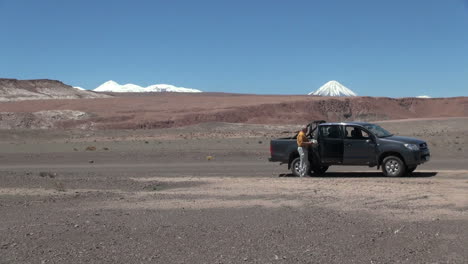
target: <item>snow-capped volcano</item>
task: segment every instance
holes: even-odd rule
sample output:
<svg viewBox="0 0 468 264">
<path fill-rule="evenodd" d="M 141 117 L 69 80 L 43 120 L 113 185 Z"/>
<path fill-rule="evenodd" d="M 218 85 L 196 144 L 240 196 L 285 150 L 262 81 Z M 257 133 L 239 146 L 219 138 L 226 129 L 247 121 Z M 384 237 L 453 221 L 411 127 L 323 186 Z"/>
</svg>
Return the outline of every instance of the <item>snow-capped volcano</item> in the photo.
<svg viewBox="0 0 468 264">
<path fill-rule="evenodd" d="M 308 95 L 331 96 L 356 96 L 358 95 L 343 85 L 336 81 L 329 81 L 317 90 L 317 91 L 309 93 Z"/>
<path fill-rule="evenodd" d="M 111 80 L 104 83 L 95 89 L 93 90 L 96 92 L 141 92 L 144 88 L 140 86 L 132 84 L 129 84 L 121 85 L 114 81 Z"/>
<path fill-rule="evenodd" d="M 146 87 L 139 86 L 134 84 L 129 84 L 121 85 L 114 81 L 111 80 L 104 83 L 92 91 L 99 92 L 115 92 L 119 93 L 124 92 L 131 92 L 135 93 L 144 92 L 175 92 L 196 93 L 201 92 L 200 90 L 175 86 L 167 84 L 157 84 Z"/>
</svg>

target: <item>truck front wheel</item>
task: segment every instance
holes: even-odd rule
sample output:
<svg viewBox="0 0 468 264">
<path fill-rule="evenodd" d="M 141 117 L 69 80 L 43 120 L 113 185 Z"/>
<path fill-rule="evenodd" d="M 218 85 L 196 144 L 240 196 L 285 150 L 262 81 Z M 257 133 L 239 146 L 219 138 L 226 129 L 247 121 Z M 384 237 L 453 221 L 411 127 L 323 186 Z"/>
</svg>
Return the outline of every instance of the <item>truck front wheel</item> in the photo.
<svg viewBox="0 0 468 264">
<path fill-rule="evenodd" d="M 402 160 L 399 157 L 395 156 L 388 156 L 383 159 L 382 165 L 382 169 L 383 173 L 385 176 L 394 177 L 399 177 L 403 176 L 406 172 L 406 166 Z"/>
</svg>

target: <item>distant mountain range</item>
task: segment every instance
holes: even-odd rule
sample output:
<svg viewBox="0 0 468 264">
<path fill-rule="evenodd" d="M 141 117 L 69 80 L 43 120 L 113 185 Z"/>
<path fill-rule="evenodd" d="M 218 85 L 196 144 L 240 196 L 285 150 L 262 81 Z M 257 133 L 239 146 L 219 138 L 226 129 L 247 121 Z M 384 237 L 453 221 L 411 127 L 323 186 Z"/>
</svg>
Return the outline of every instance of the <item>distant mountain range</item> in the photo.
<svg viewBox="0 0 468 264">
<path fill-rule="evenodd" d="M 153 92 L 173 92 L 194 93 L 198 93 L 203 92 L 196 89 L 180 87 L 177 87 L 173 85 L 165 84 L 159 84 L 151 85 L 146 87 L 142 87 L 134 84 L 127 84 L 121 85 L 114 81 L 111 80 L 104 83 L 92 91 L 97 92 L 107 92 L 124 93 L 126 92 L 130 93 Z"/>
<path fill-rule="evenodd" d="M 93 90 L 87 90 L 81 87 L 76 86 L 72 87 L 59 81 L 46 79 L 30 80 L 4 79 L 0 78 L 0 101 L 34 100 L 35 99 L 67 99 L 90 98 L 95 98 L 110 97 L 102 92 L 119 93 L 171 92 L 182 93 L 201 93 L 202 91 L 196 89 L 180 87 L 167 84 L 157 84 L 144 87 L 133 84 L 127 84 L 121 85 L 114 81 L 108 81 Z M 344 97 L 352 97 L 357 96 L 357 94 L 337 81 L 329 81 L 322 86 L 317 90 L 307 94 L 311 95 L 333 97 L 339 96 Z M 427 95 L 419 95 L 414 98 L 432 98 Z"/>
<path fill-rule="evenodd" d="M 329 96 L 356 96 L 358 95 L 337 81 L 332 80 L 328 82 L 322 86 L 317 90 L 314 92 L 309 93 L 308 95 Z"/>
</svg>

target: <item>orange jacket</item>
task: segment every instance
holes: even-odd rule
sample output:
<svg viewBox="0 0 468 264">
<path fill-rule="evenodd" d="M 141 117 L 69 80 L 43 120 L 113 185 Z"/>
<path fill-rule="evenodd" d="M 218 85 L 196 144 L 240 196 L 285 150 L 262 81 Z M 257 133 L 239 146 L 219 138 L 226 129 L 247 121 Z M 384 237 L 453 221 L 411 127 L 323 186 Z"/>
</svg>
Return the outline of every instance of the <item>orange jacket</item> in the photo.
<svg viewBox="0 0 468 264">
<path fill-rule="evenodd" d="M 310 142 L 309 141 L 306 136 L 304 132 L 302 131 L 300 131 L 297 137 L 297 143 L 298 147 L 306 147 L 306 143 L 305 145 L 304 143 Z"/>
</svg>

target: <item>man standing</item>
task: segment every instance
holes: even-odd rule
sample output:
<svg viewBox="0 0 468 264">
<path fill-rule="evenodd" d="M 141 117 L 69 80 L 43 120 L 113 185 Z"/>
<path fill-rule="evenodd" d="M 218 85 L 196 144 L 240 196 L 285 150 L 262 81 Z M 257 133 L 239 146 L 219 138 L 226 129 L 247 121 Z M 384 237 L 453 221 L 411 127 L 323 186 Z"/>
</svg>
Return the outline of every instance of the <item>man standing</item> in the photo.
<svg viewBox="0 0 468 264">
<path fill-rule="evenodd" d="M 302 128 L 297 137 L 298 153 L 299 151 L 300 158 L 300 162 L 299 169 L 300 177 L 303 177 L 309 174 L 310 166 L 310 164 L 308 158 L 308 149 L 313 143 L 309 141 L 307 137 L 306 138 L 307 127 L 303 127 L 305 128 Z"/>
</svg>

